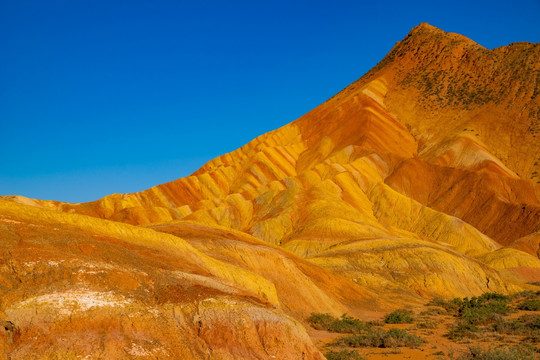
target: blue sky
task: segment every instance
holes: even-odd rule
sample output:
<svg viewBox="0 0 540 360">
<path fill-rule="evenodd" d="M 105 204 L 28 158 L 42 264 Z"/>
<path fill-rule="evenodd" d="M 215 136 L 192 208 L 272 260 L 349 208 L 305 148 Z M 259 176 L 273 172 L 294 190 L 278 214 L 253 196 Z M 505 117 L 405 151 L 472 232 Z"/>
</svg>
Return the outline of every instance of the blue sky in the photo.
<svg viewBox="0 0 540 360">
<path fill-rule="evenodd" d="M 45 1 L 7 0 L 0 3 L 0 195 L 16 194 L 36 198 L 76 202 L 91 201 L 115 192 L 134 192 L 190 174 L 210 159 L 237 148 L 259 135 L 288 123 L 315 107 L 364 74 L 418 23 L 428 22 L 447 31 L 460 33 L 489 48 L 501 46 L 518 41 L 540 42 L 540 0 L 492 1 L 385 1 L 219 1 L 115 1 L 89 0 Z"/>
</svg>

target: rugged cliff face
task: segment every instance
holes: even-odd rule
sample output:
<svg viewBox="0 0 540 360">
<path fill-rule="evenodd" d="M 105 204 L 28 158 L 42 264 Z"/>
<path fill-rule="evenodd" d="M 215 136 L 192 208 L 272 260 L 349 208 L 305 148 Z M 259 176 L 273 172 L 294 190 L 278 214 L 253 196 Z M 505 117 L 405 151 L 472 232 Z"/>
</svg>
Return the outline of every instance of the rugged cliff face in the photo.
<svg viewBox="0 0 540 360">
<path fill-rule="evenodd" d="M 39 358 L 46 353 L 60 356 L 149 357 L 239 359 L 243 358 L 320 359 L 300 323 L 310 312 L 351 313 L 368 319 L 398 305 L 420 303 L 431 297 L 471 296 L 487 291 L 513 292 L 528 286 L 524 283 L 540 280 L 539 240 L 540 214 L 540 45 L 520 43 L 489 50 L 460 35 L 451 34 L 422 23 L 397 45 L 373 70 L 326 102 L 290 124 L 263 135 L 235 151 L 212 160 L 192 175 L 137 193 L 112 195 L 91 203 L 70 204 L 11 197 L 0 201 L 0 230 L 4 263 L 0 268 L 1 309 L 6 326 L 4 351 L 14 358 Z"/>
</svg>

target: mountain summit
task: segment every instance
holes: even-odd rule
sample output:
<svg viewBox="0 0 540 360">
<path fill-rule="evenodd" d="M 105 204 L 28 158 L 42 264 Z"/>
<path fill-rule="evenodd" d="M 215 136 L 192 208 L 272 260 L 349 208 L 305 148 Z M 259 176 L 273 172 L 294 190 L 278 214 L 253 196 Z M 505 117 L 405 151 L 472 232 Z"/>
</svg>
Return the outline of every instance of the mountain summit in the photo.
<svg viewBox="0 0 540 360">
<path fill-rule="evenodd" d="M 210 352 L 217 358 L 321 359 L 300 323 L 311 313 L 354 314 L 367 319 L 398 305 L 417 305 L 429 299 L 474 296 L 486 292 L 510 293 L 533 287 L 526 283 L 540 281 L 540 44 L 520 43 L 489 50 L 462 35 L 447 33 L 426 23 L 415 27 L 374 69 L 330 99 L 292 123 L 258 137 L 241 148 L 210 161 L 192 175 L 136 193 L 111 195 L 90 203 L 74 204 L 9 197 L 0 200 L 0 230 L 4 263 L 0 273 L 2 297 L 0 313 L 20 329 L 20 337 L 4 346 L 17 359 L 53 349 L 87 356 L 99 342 L 103 356 L 115 359 L 138 351 L 164 358 L 200 359 Z M 60 339 L 69 334 L 75 341 L 68 346 Z M 33 338 L 45 328 L 50 335 Z M 286 332 L 289 341 L 277 341 Z"/>
</svg>

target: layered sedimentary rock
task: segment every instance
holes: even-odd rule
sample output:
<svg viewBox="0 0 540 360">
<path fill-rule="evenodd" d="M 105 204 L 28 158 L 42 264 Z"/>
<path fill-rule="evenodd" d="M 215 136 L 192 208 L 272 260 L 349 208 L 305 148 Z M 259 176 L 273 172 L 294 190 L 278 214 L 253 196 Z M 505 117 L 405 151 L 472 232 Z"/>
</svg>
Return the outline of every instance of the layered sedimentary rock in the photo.
<svg viewBox="0 0 540 360">
<path fill-rule="evenodd" d="M 10 197 L 0 200 L 0 226 L 4 264 L 0 268 L 2 299 L 0 311 L 5 325 L 4 352 L 15 358 L 38 358 L 46 353 L 58 356 L 239 359 L 243 358 L 320 359 L 301 323 L 310 312 L 348 313 L 371 319 L 394 307 L 424 302 L 429 297 L 473 296 L 486 291 L 513 292 L 532 286 L 526 284 L 540 280 L 539 240 L 540 216 L 540 44 L 520 43 L 489 50 L 460 35 L 450 34 L 424 23 L 413 29 L 375 68 L 331 99 L 290 124 L 263 135 L 235 151 L 212 160 L 190 176 L 133 194 L 115 194 L 90 203 L 74 204 Z M 92 335 L 85 341 L 82 334 L 89 329 Z"/>
<path fill-rule="evenodd" d="M 302 325 L 282 311 L 274 283 L 254 273 L 205 255 L 180 238 L 148 229 L 72 214 L 65 214 L 0 200 L 0 228 L 1 244 L 0 283 L 1 313 L 4 329 L 0 342 L 3 355 L 12 359 L 41 359 L 102 358 L 111 359 L 142 358 L 201 359 L 208 358 L 231 359 L 274 358 L 293 359 L 323 359 L 317 349 L 313 346 Z"/>
</svg>

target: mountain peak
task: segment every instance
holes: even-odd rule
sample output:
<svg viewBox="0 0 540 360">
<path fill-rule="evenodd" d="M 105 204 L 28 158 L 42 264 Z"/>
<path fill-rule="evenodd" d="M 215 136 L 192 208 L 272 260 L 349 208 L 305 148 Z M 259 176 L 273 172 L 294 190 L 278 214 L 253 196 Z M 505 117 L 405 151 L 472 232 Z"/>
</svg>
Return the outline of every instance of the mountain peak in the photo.
<svg viewBox="0 0 540 360">
<path fill-rule="evenodd" d="M 369 80 L 380 76 L 379 71 L 385 69 L 393 69 L 404 75 L 415 73 L 418 74 L 425 73 L 422 69 L 426 66 L 432 66 L 437 67 L 441 70 L 453 71 L 459 67 L 465 55 L 472 52 L 477 54 L 486 55 L 490 51 L 472 40 L 460 34 L 448 32 L 424 22 L 412 28 L 409 32 L 402 40 L 397 42 L 390 52 L 372 69 L 367 73 L 363 80 Z M 452 68 L 444 69 L 449 63 L 455 64 Z"/>
<path fill-rule="evenodd" d="M 411 29 L 407 36 L 403 40 L 399 42 L 399 44 L 404 43 L 408 44 L 411 43 L 417 45 L 415 40 L 419 39 L 424 48 L 430 49 L 433 41 L 439 44 L 448 43 L 455 45 L 460 44 L 464 44 L 476 46 L 483 48 L 483 47 L 467 37 L 460 34 L 445 31 L 437 27 L 425 22 L 423 22 Z"/>
<path fill-rule="evenodd" d="M 414 34 L 432 32 L 444 32 L 444 31 L 426 22 L 423 22 L 418 25 L 412 28 L 410 32 L 410 34 Z"/>
</svg>

